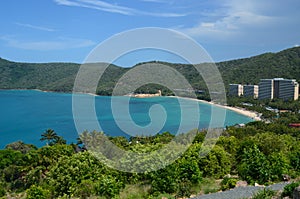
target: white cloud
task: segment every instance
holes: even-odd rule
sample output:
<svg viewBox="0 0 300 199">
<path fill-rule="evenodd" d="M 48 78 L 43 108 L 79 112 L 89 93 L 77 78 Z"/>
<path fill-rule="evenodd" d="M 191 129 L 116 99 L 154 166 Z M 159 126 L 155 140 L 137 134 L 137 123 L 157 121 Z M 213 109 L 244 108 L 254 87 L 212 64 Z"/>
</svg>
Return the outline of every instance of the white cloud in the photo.
<svg viewBox="0 0 300 199">
<path fill-rule="evenodd" d="M 108 3 L 100 0 L 53 0 L 59 5 L 72 6 L 81 7 L 99 10 L 107 12 L 115 13 L 125 15 L 142 15 L 160 17 L 179 17 L 186 16 L 186 14 L 182 13 L 163 13 L 165 12 L 159 13 L 143 11 L 128 7 L 124 6 L 120 6 L 115 4 Z M 153 0 L 157 2 L 159 1 L 155 0 Z M 154 1 L 152 0 L 147 0 L 150 1 Z"/>
<path fill-rule="evenodd" d="M 246 34 L 255 30 L 258 31 L 268 27 L 275 24 L 279 19 L 275 16 L 264 14 L 264 10 L 266 5 L 262 5 L 258 0 L 246 0 L 242 2 L 236 0 L 232 0 L 227 2 L 220 5 L 200 19 L 199 23 L 191 27 L 187 27 L 179 29 L 181 31 L 193 37 L 205 37 L 213 39 L 222 40 L 230 38 L 236 38 L 237 35 L 241 35 Z M 205 15 L 205 12 L 201 13 Z"/>
<path fill-rule="evenodd" d="M 215 23 L 202 22 L 200 25 L 201 27 L 206 28 L 214 28 L 215 27 Z"/>
<path fill-rule="evenodd" d="M 78 3 L 67 0 L 54 0 L 57 4 L 61 5 L 70 6 L 80 6 L 80 4 Z"/>
<path fill-rule="evenodd" d="M 44 31 L 53 32 L 57 30 L 51 28 L 40 26 L 33 25 L 29 24 L 21 23 L 16 22 L 15 24 L 19 26 L 21 26 L 33 29 Z"/>
<path fill-rule="evenodd" d="M 144 12 L 140 12 L 140 14 L 145 15 L 157 17 L 183 17 L 187 15 L 188 14 L 182 13 L 156 13 Z"/>
<path fill-rule="evenodd" d="M 1 40 L 5 41 L 7 46 L 19 49 L 32 50 L 44 51 L 59 50 L 63 50 L 70 49 L 87 47 L 95 45 L 96 43 L 90 40 L 82 39 L 69 38 L 65 38 L 61 37 L 54 41 L 22 41 L 14 38 L 10 36 L 3 36 L 1 37 L 0 38 Z"/>
<path fill-rule="evenodd" d="M 56 0 L 54 1 L 60 5 L 73 6 L 83 7 L 100 10 L 103 11 L 115 13 L 126 15 L 133 15 L 135 11 L 136 10 L 127 7 L 121 6 L 116 5 L 108 3 L 103 1 L 97 0 Z"/>
</svg>

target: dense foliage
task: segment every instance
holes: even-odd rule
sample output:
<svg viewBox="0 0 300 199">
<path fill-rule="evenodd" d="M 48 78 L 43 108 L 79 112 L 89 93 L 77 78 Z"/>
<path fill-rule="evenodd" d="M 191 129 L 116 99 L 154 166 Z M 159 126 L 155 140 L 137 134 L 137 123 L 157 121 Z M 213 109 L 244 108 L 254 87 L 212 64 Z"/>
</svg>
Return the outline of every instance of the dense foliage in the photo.
<svg viewBox="0 0 300 199">
<path fill-rule="evenodd" d="M 256 56 L 249 58 L 235 60 L 218 63 L 221 72 L 223 76 L 224 82 L 227 84 L 231 83 L 252 84 L 257 84 L 260 79 L 264 79 L 278 77 L 300 80 L 300 47 L 295 47 L 293 48 L 287 49 L 277 53 L 267 53 Z"/>
<path fill-rule="evenodd" d="M 294 189 L 298 187 L 299 185 L 300 187 L 300 181 L 296 182 L 293 182 L 285 186 L 283 191 L 281 195 L 283 197 L 288 197 L 292 198 L 293 197 L 293 193 Z"/>
<path fill-rule="evenodd" d="M 251 198 L 254 199 L 272 199 L 274 195 L 275 197 L 276 193 L 276 192 L 270 189 L 264 189 L 259 191 Z"/>
<path fill-rule="evenodd" d="M 198 132 L 193 142 L 185 153 L 176 161 L 162 169 L 141 174 L 122 172 L 109 167 L 86 150 L 82 142 L 69 145 L 59 142 L 53 142 L 58 135 L 50 129 L 41 134 L 41 140 L 45 140 L 49 144 L 41 148 L 19 142 L 10 144 L 4 149 L 0 151 L 0 195 L 15 193 L 26 193 L 27 198 L 76 197 L 85 198 L 95 196 L 106 198 L 151 198 L 160 197 L 163 193 L 173 197 L 189 196 L 201 192 L 201 187 L 205 187 L 206 179 L 224 179 L 218 189 L 224 190 L 233 188 L 238 180 L 245 180 L 250 184 L 258 183 L 265 184 L 281 181 L 284 174 L 296 179 L 300 174 L 300 130 L 288 127 L 288 123 L 296 118 L 300 119 L 300 114 L 292 113 L 288 115 L 284 114 L 271 123 L 259 122 L 252 122 L 241 128 L 237 127 L 227 127 L 213 149 L 204 157 L 198 156 L 206 132 Z M 121 137 L 109 137 L 110 141 L 125 150 L 143 153 L 159 149 L 176 138 L 168 132 L 150 137 L 133 137 L 128 140 Z M 102 138 L 105 134 L 96 132 L 86 133 L 81 134 L 86 137 L 93 136 L 94 139 Z M 147 165 L 147 160 L 135 160 L 132 164 Z M 271 195 L 267 190 L 255 196 L 259 198 Z M 284 193 L 291 193 L 288 186 Z M 239 177 L 225 177 L 229 174 Z M 119 161 L 131 161 L 124 158 Z"/>
<path fill-rule="evenodd" d="M 268 53 L 248 58 L 216 63 L 223 78 L 225 87 L 228 88 L 229 83 L 257 84 L 260 79 L 279 77 L 295 79 L 300 81 L 300 47 L 295 47 L 276 53 Z M 0 58 L 0 89 L 36 89 L 67 92 L 72 91 L 75 78 L 80 66 L 79 64 L 69 63 L 45 63 L 40 64 L 11 62 Z M 150 62 L 150 64 L 163 64 L 172 67 L 185 77 L 195 90 L 202 90 L 206 93 L 198 93 L 199 97 L 203 99 L 209 99 L 206 84 L 193 66 L 185 64 L 176 64 L 160 62 Z M 97 94 L 104 95 L 111 95 L 113 90 L 121 76 L 131 69 L 129 68 L 122 68 L 111 64 L 105 71 L 100 80 L 97 90 Z M 161 89 L 164 95 L 172 95 L 173 93 L 167 88 L 157 84 L 149 84 L 136 89 L 136 93 L 155 93 Z M 136 77 L 119 83 L 128 88 L 132 82 L 137 81 L 145 75 L 137 72 Z M 105 66 L 102 62 L 98 67 Z M 151 76 L 151 72 L 148 73 L 147 76 Z M 164 78 L 169 78 L 165 76 Z"/>
</svg>

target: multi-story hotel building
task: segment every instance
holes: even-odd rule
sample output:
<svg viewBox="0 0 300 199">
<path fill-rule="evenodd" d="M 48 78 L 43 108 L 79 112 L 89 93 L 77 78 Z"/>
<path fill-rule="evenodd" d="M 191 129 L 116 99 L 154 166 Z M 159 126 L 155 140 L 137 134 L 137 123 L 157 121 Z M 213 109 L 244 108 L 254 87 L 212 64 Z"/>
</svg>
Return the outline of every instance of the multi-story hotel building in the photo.
<svg viewBox="0 0 300 199">
<path fill-rule="evenodd" d="M 274 88 L 273 90 L 274 84 L 274 80 L 272 79 L 261 79 L 259 85 L 259 90 L 258 99 L 273 99 L 274 95 Z"/>
<path fill-rule="evenodd" d="M 258 98 L 258 95 L 259 89 L 258 85 L 244 85 L 243 88 L 243 96 L 246 97 Z"/>
<path fill-rule="evenodd" d="M 259 85 L 259 94 L 258 98 L 261 99 L 269 99 L 278 98 L 284 100 L 288 100 L 292 99 L 293 100 L 297 100 L 299 95 L 299 85 L 296 81 L 296 80 L 291 79 L 276 78 L 272 79 L 261 79 Z"/>
<path fill-rule="evenodd" d="M 274 98 L 278 98 L 280 99 L 287 100 L 291 99 L 296 100 L 298 99 L 299 91 L 299 84 L 293 79 L 289 80 L 291 79 L 276 78 L 275 80 L 274 78 Z"/>
<path fill-rule="evenodd" d="M 230 84 L 229 87 L 229 95 L 234 96 L 239 96 L 243 95 L 243 85 L 239 84 Z"/>
</svg>

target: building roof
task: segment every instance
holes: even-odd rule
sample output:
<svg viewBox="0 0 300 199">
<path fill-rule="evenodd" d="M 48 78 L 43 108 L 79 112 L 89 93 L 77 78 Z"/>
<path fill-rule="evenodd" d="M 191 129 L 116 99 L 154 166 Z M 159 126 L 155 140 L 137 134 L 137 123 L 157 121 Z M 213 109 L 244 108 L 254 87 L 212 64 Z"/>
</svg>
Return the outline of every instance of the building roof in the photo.
<svg viewBox="0 0 300 199">
<path fill-rule="evenodd" d="M 300 123 L 290 123 L 289 126 L 292 127 L 300 127 Z"/>
</svg>

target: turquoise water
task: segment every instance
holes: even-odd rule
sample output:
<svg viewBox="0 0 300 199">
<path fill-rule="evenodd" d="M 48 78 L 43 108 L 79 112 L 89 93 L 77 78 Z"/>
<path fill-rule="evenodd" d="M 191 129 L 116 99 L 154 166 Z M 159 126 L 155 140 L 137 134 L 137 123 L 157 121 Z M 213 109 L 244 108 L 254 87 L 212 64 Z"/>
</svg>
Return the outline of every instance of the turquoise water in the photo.
<svg viewBox="0 0 300 199">
<path fill-rule="evenodd" d="M 39 141 L 41 135 L 46 129 L 50 128 L 66 139 L 68 143 L 75 142 L 78 135 L 73 118 L 72 107 L 72 94 L 46 92 L 42 92 L 33 90 L 0 90 L 0 148 L 4 148 L 9 143 L 20 140 L 26 143 L 30 143 L 40 147 L 45 144 Z M 174 134 L 181 130 L 180 125 L 184 117 L 184 130 L 189 129 L 200 128 L 198 129 L 208 128 L 212 109 L 211 105 L 204 103 L 196 104 L 199 106 L 200 120 L 195 117 L 195 107 L 189 104 L 190 100 L 186 100 L 184 105 L 181 109 L 177 98 L 165 97 L 147 98 L 143 99 L 122 97 L 113 97 L 117 104 L 116 113 L 121 112 L 124 107 L 128 107 L 126 103 L 129 99 L 129 110 L 130 116 L 129 118 L 122 114 L 113 115 L 111 107 L 111 97 L 97 96 L 95 99 L 95 107 L 97 118 L 102 129 L 107 135 L 116 136 L 145 135 L 168 131 Z M 253 120 L 230 110 L 226 110 L 226 118 L 223 127 L 240 123 L 246 123 Z M 91 131 L 95 129 L 92 123 L 94 119 L 90 113 L 83 113 L 76 117 L 81 123 L 80 131 L 85 130 Z M 160 126 L 164 113 L 166 116 L 165 123 L 157 129 L 156 123 L 152 121 L 152 128 L 151 125 L 151 113 L 153 118 Z M 94 98 L 94 96 L 80 94 L 76 96 L 81 99 L 90 98 Z M 125 121 L 124 126 L 118 127 L 114 118 L 118 121 Z M 131 118 L 139 127 L 131 127 L 130 122 Z M 165 109 L 163 111 L 153 107 L 158 104 Z M 129 130 L 124 130 L 125 127 L 132 132 L 126 133 Z M 152 106 L 153 111 L 149 114 Z M 195 120 L 197 120 L 197 124 L 195 127 Z M 148 132 L 152 130 L 157 132 Z"/>
</svg>

